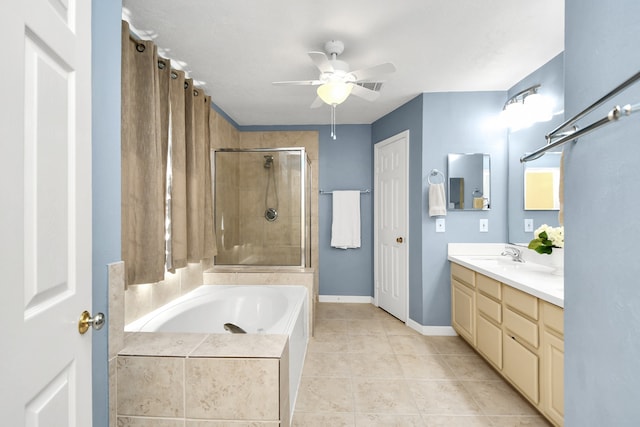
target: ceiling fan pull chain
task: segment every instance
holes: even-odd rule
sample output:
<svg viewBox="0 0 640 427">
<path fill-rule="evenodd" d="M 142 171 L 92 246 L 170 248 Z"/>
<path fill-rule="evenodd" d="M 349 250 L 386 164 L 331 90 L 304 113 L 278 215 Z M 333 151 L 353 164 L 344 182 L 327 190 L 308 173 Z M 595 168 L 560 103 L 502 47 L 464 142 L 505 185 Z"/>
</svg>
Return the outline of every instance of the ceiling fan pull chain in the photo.
<svg viewBox="0 0 640 427">
<path fill-rule="evenodd" d="M 336 141 L 336 112 L 335 114 L 336 108 L 336 104 L 331 105 L 331 138 Z"/>
</svg>

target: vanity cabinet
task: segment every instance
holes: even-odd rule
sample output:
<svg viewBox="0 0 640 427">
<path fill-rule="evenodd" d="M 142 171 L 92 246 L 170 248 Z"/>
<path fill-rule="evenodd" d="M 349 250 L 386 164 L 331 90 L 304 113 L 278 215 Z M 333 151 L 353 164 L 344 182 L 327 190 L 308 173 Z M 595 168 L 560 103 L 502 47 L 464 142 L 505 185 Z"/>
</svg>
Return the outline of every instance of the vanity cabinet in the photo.
<svg viewBox="0 0 640 427">
<path fill-rule="evenodd" d="M 564 347 L 563 340 L 563 309 L 456 263 L 451 263 L 452 305 L 452 325 L 456 331 L 554 425 L 563 426 L 564 391 L 563 386 Z"/>
<path fill-rule="evenodd" d="M 539 404 L 539 361 L 538 352 L 539 348 L 538 311 L 538 299 L 530 295 L 505 285 L 504 294 L 505 318 L 503 332 L 504 336 L 503 355 L 504 360 L 503 373 L 533 404 Z"/>
<path fill-rule="evenodd" d="M 482 275 L 477 275 L 476 280 L 477 285 L 476 304 L 477 309 L 476 320 L 477 350 L 495 367 L 501 371 L 503 364 L 503 357 L 502 346 L 503 339 L 502 326 L 502 306 L 501 304 L 502 292 L 500 283 L 492 279 Z"/>
<path fill-rule="evenodd" d="M 475 345 L 475 310 L 476 293 L 475 288 L 475 273 L 472 271 L 456 264 L 452 264 L 451 272 L 452 312 L 452 323 L 457 332 L 473 345 Z"/>
<path fill-rule="evenodd" d="M 543 301 L 541 302 L 543 326 L 542 339 L 542 351 L 541 358 L 542 360 L 540 385 L 542 390 L 542 409 L 546 416 L 558 425 L 563 425 L 564 409 L 564 386 L 563 382 L 564 372 L 564 358 L 563 309 Z"/>
</svg>

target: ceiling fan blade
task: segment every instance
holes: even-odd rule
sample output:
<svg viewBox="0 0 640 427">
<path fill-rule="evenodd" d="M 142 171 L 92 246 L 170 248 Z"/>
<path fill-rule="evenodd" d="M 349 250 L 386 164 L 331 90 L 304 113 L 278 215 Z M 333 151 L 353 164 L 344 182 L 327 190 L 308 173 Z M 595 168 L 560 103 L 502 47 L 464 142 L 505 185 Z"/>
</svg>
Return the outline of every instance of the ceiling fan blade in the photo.
<svg viewBox="0 0 640 427">
<path fill-rule="evenodd" d="M 389 74 L 395 72 L 396 70 L 395 66 L 391 63 L 385 63 L 375 66 L 371 67 L 354 71 L 349 74 L 354 76 L 356 81 L 364 81 L 371 80 L 376 78 L 382 74 Z"/>
<path fill-rule="evenodd" d="M 351 94 L 355 95 L 368 101 L 372 102 L 378 99 L 380 95 L 380 93 L 376 91 L 371 90 L 357 84 L 352 84 L 352 89 Z"/>
<path fill-rule="evenodd" d="M 312 104 L 309 106 L 313 109 L 318 108 L 326 104 L 324 102 L 320 97 L 316 97 Z"/>
<path fill-rule="evenodd" d="M 334 69 L 325 53 L 323 52 L 311 51 L 313 52 L 307 52 L 309 56 L 318 69 L 323 73 L 330 73 L 334 72 Z"/>
<path fill-rule="evenodd" d="M 319 80 L 305 80 L 301 81 L 286 81 L 272 82 L 272 84 L 277 85 L 283 86 L 288 85 L 321 85 L 323 82 Z"/>
</svg>

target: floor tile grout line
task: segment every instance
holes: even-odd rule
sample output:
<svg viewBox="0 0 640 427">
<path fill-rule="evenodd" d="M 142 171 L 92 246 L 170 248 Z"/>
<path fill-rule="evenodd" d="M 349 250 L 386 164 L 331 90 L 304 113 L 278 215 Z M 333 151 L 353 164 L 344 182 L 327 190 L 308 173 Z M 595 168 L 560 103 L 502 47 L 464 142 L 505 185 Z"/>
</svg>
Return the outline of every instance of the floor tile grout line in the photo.
<svg viewBox="0 0 640 427">
<path fill-rule="evenodd" d="M 480 414 L 475 415 L 469 414 L 453 415 L 463 417 L 479 416 L 486 419 L 489 425 L 496 427 L 489 417 L 512 417 L 540 418 L 539 416 L 530 414 L 507 415 L 487 414 L 475 396 L 466 385 L 474 382 L 483 383 L 493 383 L 500 384 L 505 382 L 502 378 L 489 379 L 469 378 L 459 371 L 452 362 L 453 357 L 469 357 L 476 356 L 475 353 L 464 350 L 457 342 L 449 344 L 447 340 L 428 340 L 429 344 L 435 347 L 434 351 L 425 353 L 419 351 L 405 352 L 396 351 L 395 347 L 390 339 L 391 336 L 423 337 L 414 333 L 410 334 L 401 334 L 390 328 L 395 328 L 400 325 L 391 326 L 381 317 L 375 316 L 364 317 L 363 311 L 356 316 L 338 315 L 334 312 L 331 317 L 327 316 L 327 320 L 341 320 L 348 323 L 346 332 L 340 332 L 328 331 L 323 340 L 325 344 L 331 345 L 332 338 L 339 336 L 345 337 L 350 340 L 359 335 L 384 335 L 387 342 L 393 349 L 390 353 L 385 352 L 378 354 L 394 355 L 393 359 L 400 365 L 402 376 L 379 377 L 375 376 L 357 376 L 350 372 L 348 376 L 351 388 L 353 411 L 348 413 L 353 415 L 353 423 L 357 426 L 358 414 L 368 414 L 357 410 L 356 393 L 356 382 L 372 380 L 377 381 L 401 381 L 405 383 L 408 390 L 409 381 L 454 382 L 460 384 L 463 390 L 480 410 Z M 420 357 L 430 356 L 439 360 L 443 367 L 448 368 L 454 378 L 437 378 L 415 379 L 406 375 L 398 358 L 403 355 L 408 355 Z M 376 325 L 382 323 L 382 330 L 366 331 L 359 327 L 349 327 L 356 324 L 360 321 L 375 320 Z M 319 354 L 343 353 L 349 357 L 349 364 L 361 354 L 366 354 L 361 351 L 352 351 L 314 351 Z M 423 423 L 426 423 L 424 416 L 432 415 L 419 410 L 414 393 L 409 393 L 410 397 Z M 316 378 L 329 378 L 325 375 L 320 375 Z M 301 411 L 308 413 L 318 413 L 315 411 Z M 331 411 L 324 414 L 330 414 L 335 413 Z M 379 413 L 382 414 L 391 415 L 391 413 Z M 391 316 L 387 315 L 387 319 L 391 319 Z M 335 304 L 337 308 L 341 304 Z M 449 346 L 455 344 L 454 348 Z M 451 414 L 441 414 L 451 416 Z M 340 376 L 336 378 L 345 378 Z"/>
</svg>

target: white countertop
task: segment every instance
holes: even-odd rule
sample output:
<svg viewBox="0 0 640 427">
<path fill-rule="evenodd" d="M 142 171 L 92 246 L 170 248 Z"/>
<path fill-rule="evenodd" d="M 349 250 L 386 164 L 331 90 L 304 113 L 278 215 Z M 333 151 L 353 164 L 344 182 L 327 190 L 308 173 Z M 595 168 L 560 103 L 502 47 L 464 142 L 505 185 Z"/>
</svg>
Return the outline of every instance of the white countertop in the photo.
<svg viewBox="0 0 640 427">
<path fill-rule="evenodd" d="M 449 244 L 448 260 L 468 268 L 560 307 L 564 307 L 564 276 L 555 275 L 552 268 L 544 264 L 544 255 L 540 255 L 524 247 L 518 247 L 522 252 L 526 263 L 518 263 L 511 261 L 509 257 L 499 256 L 505 247 L 513 245 L 497 244 Z"/>
</svg>

